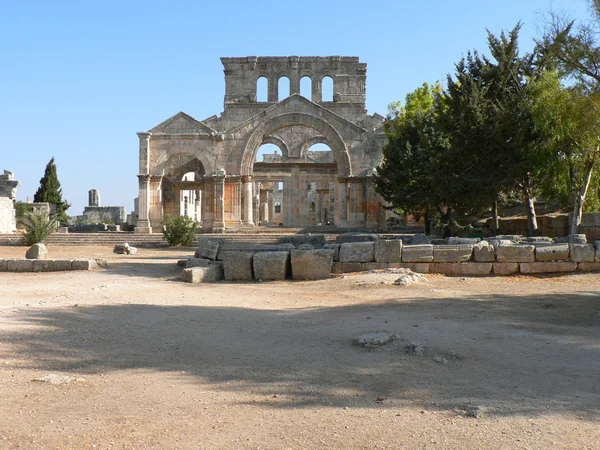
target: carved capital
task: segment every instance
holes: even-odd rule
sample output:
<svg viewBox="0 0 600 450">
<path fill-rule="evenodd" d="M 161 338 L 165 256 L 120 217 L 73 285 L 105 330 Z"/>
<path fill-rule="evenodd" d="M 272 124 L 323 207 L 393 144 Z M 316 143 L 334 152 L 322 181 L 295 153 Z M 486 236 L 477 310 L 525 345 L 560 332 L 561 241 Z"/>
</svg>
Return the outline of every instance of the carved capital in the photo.
<svg viewBox="0 0 600 450">
<path fill-rule="evenodd" d="M 241 179 L 243 184 L 244 183 L 252 182 L 252 176 L 250 175 L 243 175 Z"/>
</svg>

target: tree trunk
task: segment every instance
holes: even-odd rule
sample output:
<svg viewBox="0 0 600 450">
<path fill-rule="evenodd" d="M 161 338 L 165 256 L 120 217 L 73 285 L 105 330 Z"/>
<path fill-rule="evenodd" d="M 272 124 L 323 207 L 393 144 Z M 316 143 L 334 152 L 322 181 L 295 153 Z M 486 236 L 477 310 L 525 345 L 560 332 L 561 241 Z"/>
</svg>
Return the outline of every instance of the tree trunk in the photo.
<svg viewBox="0 0 600 450">
<path fill-rule="evenodd" d="M 424 216 L 425 226 L 425 233 L 426 235 L 430 235 L 431 233 L 431 221 L 429 211 L 429 209 L 428 208 L 425 212 Z"/>
<path fill-rule="evenodd" d="M 492 232 L 493 236 L 495 236 L 499 234 L 499 219 L 498 206 L 498 202 L 496 199 L 493 204 L 493 213 L 492 228 Z"/>
<path fill-rule="evenodd" d="M 534 199 L 529 189 L 525 188 L 524 192 L 526 199 L 527 212 L 528 226 L 528 230 L 529 236 L 534 236 L 538 234 L 538 230 L 536 214 L 535 210 Z"/>
<path fill-rule="evenodd" d="M 592 162 L 587 165 L 583 184 L 579 190 L 575 194 L 574 205 L 569 234 L 576 234 L 580 232 L 581 223 L 582 219 L 583 209 L 585 198 L 590 184 L 593 171 L 595 165 L 596 164 Z"/>
</svg>

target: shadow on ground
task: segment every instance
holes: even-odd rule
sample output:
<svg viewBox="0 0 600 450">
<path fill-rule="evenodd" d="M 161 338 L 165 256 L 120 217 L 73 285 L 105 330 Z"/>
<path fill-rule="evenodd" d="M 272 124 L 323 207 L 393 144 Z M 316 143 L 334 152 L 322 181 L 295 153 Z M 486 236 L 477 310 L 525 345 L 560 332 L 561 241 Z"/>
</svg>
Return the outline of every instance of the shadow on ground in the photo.
<svg viewBox="0 0 600 450">
<path fill-rule="evenodd" d="M 11 319 L 27 326 L 17 332 L 0 330 L 0 339 L 35 369 L 93 374 L 132 369 L 185 372 L 187 376 L 200 382 L 214 383 L 217 389 L 243 390 L 279 395 L 278 402 L 265 406 L 281 408 L 322 405 L 347 407 L 375 405 L 375 401 L 417 405 L 430 408 L 451 409 L 465 404 L 486 405 L 502 415 L 572 412 L 594 420 L 600 417 L 600 300 L 598 292 L 558 295 L 542 295 L 528 298 L 494 295 L 465 298 L 422 299 L 400 302 L 390 299 L 381 303 L 314 309 L 278 310 L 192 306 L 112 305 L 15 312 Z M 352 345 L 353 338 L 360 334 L 385 329 L 401 338 L 387 350 L 371 351 Z M 406 346 L 413 342 L 423 343 L 426 352 L 421 356 L 406 354 Z M 446 359 L 447 363 L 434 362 L 436 357 Z"/>
</svg>

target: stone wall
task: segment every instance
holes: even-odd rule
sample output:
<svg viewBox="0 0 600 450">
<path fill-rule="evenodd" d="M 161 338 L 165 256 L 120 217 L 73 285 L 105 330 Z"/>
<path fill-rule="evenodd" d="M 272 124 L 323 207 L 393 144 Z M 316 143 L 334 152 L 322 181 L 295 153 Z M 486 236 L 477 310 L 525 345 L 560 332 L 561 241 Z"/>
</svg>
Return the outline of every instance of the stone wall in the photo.
<svg viewBox="0 0 600 450">
<path fill-rule="evenodd" d="M 537 219 L 539 233 L 545 236 L 559 237 L 568 235 L 571 214 L 563 214 L 554 216 L 539 216 Z M 600 212 L 595 213 L 584 213 L 582 218 L 581 233 L 586 235 L 589 240 L 600 239 Z M 523 235 L 528 233 L 527 218 L 512 218 L 510 219 L 500 219 L 500 234 Z"/>
<path fill-rule="evenodd" d="M 14 176 L 12 172 L 4 170 L 4 173 L 0 177 L 0 233 L 13 233 L 16 229 L 16 217 L 14 203 L 16 196 L 16 188 L 20 183 L 14 179 Z"/>
<path fill-rule="evenodd" d="M 112 207 L 114 206 L 98 207 L 88 206 L 84 208 L 83 216 L 90 222 L 101 223 L 112 222 L 117 225 L 119 224 L 126 223 L 127 217 L 125 207 L 120 206 Z"/>
</svg>

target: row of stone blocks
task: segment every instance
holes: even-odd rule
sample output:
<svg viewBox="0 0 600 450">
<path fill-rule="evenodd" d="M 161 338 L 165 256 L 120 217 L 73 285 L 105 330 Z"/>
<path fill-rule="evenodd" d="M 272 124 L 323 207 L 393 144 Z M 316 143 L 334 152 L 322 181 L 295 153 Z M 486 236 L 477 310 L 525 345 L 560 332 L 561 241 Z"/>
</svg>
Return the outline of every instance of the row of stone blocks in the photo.
<svg viewBox="0 0 600 450">
<path fill-rule="evenodd" d="M 92 259 L 73 259 L 75 260 L 62 259 L 0 259 L 0 272 L 51 272 L 62 271 L 85 270 L 94 270 L 106 263 Z"/>
<path fill-rule="evenodd" d="M 577 271 L 585 272 L 600 271 L 600 262 L 547 261 L 547 262 L 516 263 L 488 262 L 433 263 L 348 263 L 334 262 L 332 266 L 332 273 L 336 274 L 395 268 L 406 268 L 419 273 L 434 273 L 458 276 L 485 276 L 494 275 L 503 276 L 521 273 L 523 274 L 565 273 Z"/>
<path fill-rule="evenodd" d="M 403 246 L 402 240 L 391 240 L 379 239 L 373 242 L 359 242 L 339 244 L 328 244 L 325 248 L 332 248 L 335 252 L 334 260 L 343 263 L 431 263 L 455 263 L 471 261 L 480 262 L 521 263 L 568 261 L 577 263 L 582 262 L 600 262 L 600 252 L 597 245 L 587 244 L 554 244 L 542 243 L 534 245 L 506 242 L 497 242 L 493 244 L 483 241 L 473 245 L 436 245 L 428 244 Z"/>
<path fill-rule="evenodd" d="M 269 281 L 285 280 L 290 278 L 296 280 L 312 280 L 325 279 L 330 277 L 334 254 L 334 250 L 328 249 L 312 250 L 268 251 L 263 252 L 229 251 L 223 252 L 222 261 L 212 261 L 205 259 L 193 258 L 188 261 L 188 267 L 182 271 L 181 276 L 182 281 L 194 283 L 218 281 L 224 279 L 228 281 L 250 281 L 254 280 Z M 196 265 L 196 267 L 189 267 L 189 265 Z"/>
</svg>

